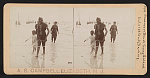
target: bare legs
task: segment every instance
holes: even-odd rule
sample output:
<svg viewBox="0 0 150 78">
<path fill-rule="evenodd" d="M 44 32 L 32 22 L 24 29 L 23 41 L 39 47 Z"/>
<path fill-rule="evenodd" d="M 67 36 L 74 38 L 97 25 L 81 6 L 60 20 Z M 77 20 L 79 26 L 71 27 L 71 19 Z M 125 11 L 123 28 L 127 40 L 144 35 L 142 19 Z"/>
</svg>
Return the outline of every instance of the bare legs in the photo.
<svg viewBox="0 0 150 78">
<path fill-rule="evenodd" d="M 42 43 L 43 49 L 43 54 L 45 54 L 45 42 L 47 41 L 40 41 L 39 39 L 38 44 L 37 53 L 36 57 L 38 57 L 39 52 L 41 43 Z"/>
<path fill-rule="evenodd" d="M 103 48 L 105 47 L 101 46 L 101 52 L 102 50 L 101 55 L 103 54 Z"/>
<path fill-rule="evenodd" d="M 95 57 L 96 57 L 98 49 L 98 46 L 96 46 Z"/>
<path fill-rule="evenodd" d="M 43 46 L 43 54 L 45 54 L 45 46 Z"/>
<path fill-rule="evenodd" d="M 91 53 L 89 54 L 92 54 L 92 52 L 95 52 L 95 48 L 93 46 L 91 49 Z"/>
<path fill-rule="evenodd" d="M 103 42 L 97 41 L 96 42 L 96 46 L 95 57 L 96 57 L 99 45 L 100 42 L 101 49 L 102 53 L 101 51 L 101 56 L 103 53 L 104 46 L 103 48 L 104 40 Z"/>
<path fill-rule="evenodd" d="M 54 40 L 54 44 L 55 43 L 57 36 L 58 35 L 53 35 L 53 33 L 51 39 L 53 43 Z"/>
<path fill-rule="evenodd" d="M 34 45 L 33 48 L 33 54 L 36 50 L 36 47 Z"/>
<path fill-rule="evenodd" d="M 38 57 L 39 52 L 40 48 L 40 45 L 37 49 L 37 53 L 36 57 Z M 43 45 L 43 54 L 45 54 L 45 47 Z"/>
<path fill-rule="evenodd" d="M 111 42 L 113 42 L 114 44 L 116 37 L 116 35 L 112 36 L 111 37 Z"/>
<path fill-rule="evenodd" d="M 111 36 L 111 41 L 112 43 L 112 39 L 113 39 Z"/>
<path fill-rule="evenodd" d="M 37 54 L 36 56 L 37 58 L 39 53 L 40 47 L 39 45 L 37 49 Z"/>
</svg>

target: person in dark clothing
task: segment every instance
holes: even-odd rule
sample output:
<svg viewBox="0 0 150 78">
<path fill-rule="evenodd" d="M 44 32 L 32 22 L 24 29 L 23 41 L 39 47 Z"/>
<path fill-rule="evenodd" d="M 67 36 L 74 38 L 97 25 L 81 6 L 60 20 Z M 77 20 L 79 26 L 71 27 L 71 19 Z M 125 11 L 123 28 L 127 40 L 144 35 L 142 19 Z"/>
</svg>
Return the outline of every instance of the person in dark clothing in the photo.
<svg viewBox="0 0 150 78">
<path fill-rule="evenodd" d="M 116 38 L 116 31 L 118 35 L 117 25 L 116 27 L 116 22 L 114 22 L 110 29 L 111 39 L 111 43 L 113 40 L 113 44 Z"/>
<path fill-rule="evenodd" d="M 56 43 L 55 42 L 57 37 L 57 32 L 59 34 L 57 23 L 58 22 L 54 22 L 54 24 L 51 28 L 51 30 L 52 38 L 51 36 L 52 42 Z"/>
<path fill-rule="evenodd" d="M 101 19 L 97 17 L 96 22 L 98 22 L 94 25 L 95 33 L 96 47 L 95 57 L 97 55 L 98 47 L 99 47 L 99 43 L 100 43 L 101 49 L 102 53 L 101 51 L 101 56 L 103 53 L 103 47 L 105 39 L 105 35 L 106 36 L 108 31 L 107 30 L 105 24 L 101 22 Z M 104 35 L 104 28 L 106 32 Z"/>
<path fill-rule="evenodd" d="M 39 17 L 38 22 L 39 23 L 35 25 L 35 27 L 37 35 L 38 45 L 37 52 L 37 56 L 35 57 L 38 57 L 39 52 L 41 44 L 42 42 L 43 50 L 43 54 L 45 54 L 45 44 L 47 40 L 47 36 L 49 35 L 49 29 L 46 23 L 43 22 L 43 18 Z M 48 31 L 46 35 L 46 29 Z"/>
</svg>

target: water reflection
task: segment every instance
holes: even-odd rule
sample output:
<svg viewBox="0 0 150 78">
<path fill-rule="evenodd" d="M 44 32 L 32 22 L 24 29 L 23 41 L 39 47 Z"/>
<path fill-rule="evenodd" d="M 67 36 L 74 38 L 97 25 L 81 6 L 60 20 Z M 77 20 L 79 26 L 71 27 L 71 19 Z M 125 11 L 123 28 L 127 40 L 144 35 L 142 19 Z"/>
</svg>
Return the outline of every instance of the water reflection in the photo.
<svg viewBox="0 0 150 78">
<path fill-rule="evenodd" d="M 55 65 L 56 53 L 56 45 L 57 44 L 53 43 L 51 45 L 51 52 L 50 59 L 51 57 L 50 61 L 52 62 L 52 65 Z"/>
<path fill-rule="evenodd" d="M 41 68 L 45 68 L 45 56 L 44 54 L 42 60 L 41 64 Z"/>
<path fill-rule="evenodd" d="M 103 55 L 99 56 L 96 57 L 92 56 L 91 55 L 90 61 L 90 65 L 92 69 L 103 69 Z"/>
<path fill-rule="evenodd" d="M 111 49 L 110 57 L 111 55 L 110 60 L 113 64 L 114 62 L 116 57 L 115 50 L 115 44 L 113 43 L 111 43 L 111 47 L 110 51 Z"/>
<path fill-rule="evenodd" d="M 91 56 L 90 60 L 90 64 L 91 68 L 98 68 L 97 59 L 96 57 L 92 56 Z"/>
<path fill-rule="evenodd" d="M 103 55 L 101 55 L 99 61 L 100 59 L 100 62 L 99 69 L 103 69 Z"/>
<path fill-rule="evenodd" d="M 39 60 L 41 59 L 40 58 L 33 56 L 32 55 L 31 62 L 31 68 L 45 68 L 45 56 L 43 56 L 41 60 L 41 65 Z"/>
<path fill-rule="evenodd" d="M 39 61 L 39 59 L 37 57 L 33 56 L 32 55 L 31 62 L 31 67 L 34 68 L 40 68 Z"/>
</svg>

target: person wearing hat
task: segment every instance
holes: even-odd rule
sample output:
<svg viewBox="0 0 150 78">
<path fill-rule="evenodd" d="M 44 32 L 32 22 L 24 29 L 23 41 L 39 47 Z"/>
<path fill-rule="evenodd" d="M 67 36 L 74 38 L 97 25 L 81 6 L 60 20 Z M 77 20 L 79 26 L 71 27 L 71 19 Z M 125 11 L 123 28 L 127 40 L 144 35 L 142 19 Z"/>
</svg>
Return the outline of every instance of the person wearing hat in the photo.
<svg viewBox="0 0 150 78">
<path fill-rule="evenodd" d="M 57 33 L 59 33 L 57 23 L 55 20 L 53 27 L 52 25 L 51 30 L 52 37 L 51 38 L 52 42 L 56 43 L 55 42 L 57 37 Z"/>
<path fill-rule="evenodd" d="M 42 42 L 43 50 L 43 54 L 45 54 L 45 44 L 47 40 L 47 36 L 49 35 L 49 29 L 47 24 L 43 22 L 43 18 L 39 17 L 37 24 L 35 26 L 37 37 L 38 42 L 37 55 L 36 57 L 38 57 L 39 52 L 41 44 Z M 48 31 L 46 35 L 46 29 Z"/>
<path fill-rule="evenodd" d="M 113 22 L 113 24 L 110 29 L 111 38 L 111 42 L 113 42 L 114 44 L 116 37 L 116 31 L 118 35 L 117 25 L 116 27 L 116 22 Z"/>
<path fill-rule="evenodd" d="M 105 24 L 101 22 L 101 19 L 97 17 L 96 22 L 95 26 L 94 24 L 95 33 L 96 47 L 95 57 L 97 54 L 97 53 L 99 45 L 100 43 L 101 48 L 101 52 L 102 50 L 101 54 L 102 56 L 103 52 L 103 48 L 104 50 L 103 44 L 104 46 L 105 36 L 106 36 L 108 31 L 107 30 Z M 104 29 L 106 31 L 104 35 Z"/>
</svg>

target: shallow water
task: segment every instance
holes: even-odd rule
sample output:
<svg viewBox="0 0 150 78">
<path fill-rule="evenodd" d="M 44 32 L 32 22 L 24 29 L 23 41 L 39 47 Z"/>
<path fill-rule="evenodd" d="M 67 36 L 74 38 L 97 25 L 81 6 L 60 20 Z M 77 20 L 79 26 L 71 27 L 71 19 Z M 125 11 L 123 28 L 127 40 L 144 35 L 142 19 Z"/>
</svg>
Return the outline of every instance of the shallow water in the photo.
<svg viewBox="0 0 150 78">
<path fill-rule="evenodd" d="M 90 47 L 89 42 L 91 41 L 84 42 L 82 42 L 90 36 L 90 30 L 93 30 L 93 25 L 89 25 L 75 26 L 74 29 L 74 33 L 72 33 L 73 26 L 70 24 L 64 25 L 66 24 L 59 25 L 59 33 L 57 38 L 56 43 L 52 43 L 51 40 L 51 34 L 49 34 L 46 45 L 46 54 L 42 56 L 42 46 L 40 49 L 39 57 L 37 58 L 35 57 L 36 53 L 37 52 L 32 53 L 32 47 L 31 38 L 30 38 L 32 34 L 31 32 L 34 28 L 34 24 L 26 24 L 18 26 L 14 25 L 11 29 L 10 49 L 10 66 L 13 68 L 91 68 L 110 69 L 118 68 L 119 69 L 134 68 L 134 48 L 132 44 L 133 44 L 133 36 L 130 28 L 128 27 L 123 26 L 118 28 L 119 32 L 116 39 L 115 43 L 111 43 L 110 40 L 110 32 L 107 34 L 104 45 L 104 54 L 100 57 L 101 49 L 99 48 L 97 57 L 95 58 L 94 58 L 92 53 L 90 56 Z M 107 26 L 108 31 L 109 30 L 109 26 Z M 49 25 L 50 29 L 51 25 Z M 24 41 L 27 40 L 26 42 Z"/>
<path fill-rule="evenodd" d="M 103 55 L 99 55 L 101 54 L 101 48 L 99 47 L 98 53 L 96 58 L 91 57 L 94 55 L 90 55 L 91 48 L 90 47 L 90 41 L 84 43 L 83 41 L 90 36 L 90 31 L 93 30 L 93 25 L 83 25 L 85 26 L 77 27 L 76 26 L 75 33 L 76 31 L 75 36 L 74 56 L 75 58 L 74 63 L 75 68 L 93 68 L 93 66 L 95 66 L 94 68 L 115 69 L 113 68 L 118 69 L 116 68 L 120 69 L 133 68 L 134 66 L 134 54 L 133 37 L 134 37 L 131 31 L 133 29 L 129 27 L 126 27 L 127 30 L 123 30 L 125 29 L 120 27 L 118 29 L 119 31 L 119 35 L 118 33 L 116 39 L 115 43 L 111 43 L 110 38 L 109 26 L 106 26 L 106 27 L 108 31 L 107 35 L 105 39 L 104 46 L 104 53 Z M 92 59 L 92 63 L 91 61 Z"/>
</svg>

